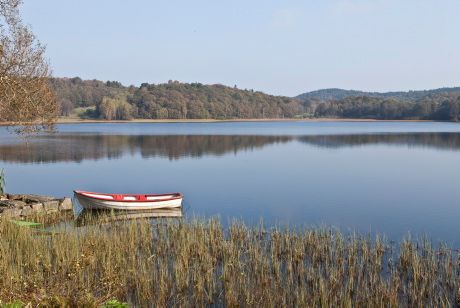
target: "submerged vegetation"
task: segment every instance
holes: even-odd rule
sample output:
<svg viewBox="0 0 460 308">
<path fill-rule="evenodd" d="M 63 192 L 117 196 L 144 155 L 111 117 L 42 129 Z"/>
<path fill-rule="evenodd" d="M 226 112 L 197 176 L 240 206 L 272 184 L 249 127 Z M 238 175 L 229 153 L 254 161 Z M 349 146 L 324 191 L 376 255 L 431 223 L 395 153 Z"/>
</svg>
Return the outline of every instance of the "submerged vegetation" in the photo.
<svg viewBox="0 0 460 308">
<path fill-rule="evenodd" d="M 30 228 L 21 227 L 6 220 L 0 221 L 0 298 L 4 303 L 17 301 L 48 306 L 96 306 L 117 301 L 142 306 L 201 306 L 208 305 L 285 307 L 290 306 L 347 306 L 356 305 L 379 306 L 453 306 L 459 301 L 459 254 L 442 246 L 435 249 L 428 240 L 417 241 L 405 240 L 397 248 L 378 237 L 372 239 L 366 236 L 344 235 L 334 229 L 310 229 L 295 231 L 274 228 L 267 230 L 261 225 L 250 228 L 240 223 L 234 223 L 224 229 L 217 220 L 201 221 L 154 221 L 145 220 L 104 223 L 104 218 L 99 218 L 98 223 L 82 228 L 70 228 L 64 232 L 46 233 Z"/>
</svg>

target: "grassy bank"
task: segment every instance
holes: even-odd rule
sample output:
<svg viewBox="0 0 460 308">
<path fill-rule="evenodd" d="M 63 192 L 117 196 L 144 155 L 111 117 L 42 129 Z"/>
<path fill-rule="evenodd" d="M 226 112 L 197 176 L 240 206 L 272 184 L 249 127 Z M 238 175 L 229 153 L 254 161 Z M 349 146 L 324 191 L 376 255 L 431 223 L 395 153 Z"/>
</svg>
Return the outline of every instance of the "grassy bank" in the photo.
<svg viewBox="0 0 460 308">
<path fill-rule="evenodd" d="M 378 237 L 374 239 L 357 235 L 345 236 L 335 230 L 313 229 L 297 232 L 259 227 L 249 228 L 239 223 L 232 224 L 226 231 L 216 220 L 202 221 L 157 221 L 153 224 L 146 220 L 102 224 L 103 219 L 77 231 L 69 231 L 52 234 L 39 232 L 13 224 L 5 220 L 0 220 L 0 298 L 4 303 L 19 300 L 26 303 L 61 306 L 72 305 L 98 306 L 112 299 L 144 306 L 151 304 L 158 306 L 202 306 L 210 304 L 224 304 L 230 306 L 263 306 L 272 307 L 295 306 L 348 306 L 355 305 L 378 306 L 454 306 L 459 298 L 459 254 L 444 247 L 434 249 L 428 241 L 414 242 L 406 239 L 399 247 L 393 247 Z"/>
</svg>

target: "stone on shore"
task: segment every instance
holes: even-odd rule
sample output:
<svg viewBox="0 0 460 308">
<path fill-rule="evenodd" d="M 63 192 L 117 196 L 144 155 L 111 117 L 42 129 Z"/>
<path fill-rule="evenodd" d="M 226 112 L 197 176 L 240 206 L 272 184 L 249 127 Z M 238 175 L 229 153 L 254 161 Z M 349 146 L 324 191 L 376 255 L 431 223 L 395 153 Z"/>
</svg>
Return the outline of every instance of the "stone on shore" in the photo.
<svg viewBox="0 0 460 308">
<path fill-rule="evenodd" d="M 24 217 L 40 213 L 50 214 L 55 212 L 72 210 L 72 202 L 70 198 L 63 198 L 59 199 L 54 197 L 34 195 L 20 194 L 8 194 L 6 195 L 0 196 L 0 216 L 17 217 L 21 216 Z"/>
<path fill-rule="evenodd" d="M 48 196 L 44 196 L 29 194 L 31 195 L 21 194 L 7 194 L 7 198 L 10 200 L 18 200 L 23 201 L 27 203 L 36 203 L 54 200 L 56 199 L 53 197 Z"/>
<path fill-rule="evenodd" d="M 48 196 L 30 195 L 26 195 L 26 196 L 24 201 L 28 203 L 38 203 L 50 201 L 55 200 L 55 198 L 53 197 Z"/>
<path fill-rule="evenodd" d="M 45 210 L 47 213 L 56 212 L 59 210 L 59 201 L 54 200 L 52 201 L 47 201 L 43 202 L 43 206 Z"/>
<path fill-rule="evenodd" d="M 35 212 L 32 208 L 31 206 L 26 206 L 22 209 L 21 216 L 30 216 L 35 214 Z"/>
<path fill-rule="evenodd" d="M 0 207 L 13 208 L 23 208 L 25 205 L 26 207 L 26 202 L 21 201 L 17 200 L 4 200 L 0 201 Z"/>
<path fill-rule="evenodd" d="M 7 200 L 22 200 L 24 196 L 24 195 L 11 194 L 7 194 L 6 197 Z"/>
<path fill-rule="evenodd" d="M 31 204 L 31 208 L 36 212 L 43 211 L 44 208 L 42 203 L 33 203 L 35 204 Z"/>
<path fill-rule="evenodd" d="M 70 198 L 64 198 L 61 202 L 59 206 L 59 209 L 63 211 L 65 211 L 72 210 L 73 206 L 72 207 L 72 202 Z"/>
</svg>

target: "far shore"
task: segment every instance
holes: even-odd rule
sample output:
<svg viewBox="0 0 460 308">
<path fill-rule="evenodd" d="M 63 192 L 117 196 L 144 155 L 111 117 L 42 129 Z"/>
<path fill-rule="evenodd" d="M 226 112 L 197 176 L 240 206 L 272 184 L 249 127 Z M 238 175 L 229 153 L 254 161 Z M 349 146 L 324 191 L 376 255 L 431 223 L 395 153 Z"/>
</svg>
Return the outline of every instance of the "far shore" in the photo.
<svg viewBox="0 0 460 308">
<path fill-rule="evenodd" d="M 303 119 L 289 118 L 266 118 L 262 119 L 258 118 L 230 119 L 143 119 L 121 120 L 107 120 L 87 119 L 65 118 L 59 118 L 57 122 L 59 124 L 95 123 L 207 123 L 230 122 L 437 122 L 432 120 L 388 120 L 366 119 L 337 118 L 307 118 Z"/>
<path fill-rule="evenodd" d="M 350 118 L 306 118 L 302 119 L 290 118 L 267 118 L 261 119 L 257 118 L 239 119 L 143 119 L 121 120 L 110 120 L 88 119 L 69 118 L 61 117 L 56 122 L 56 124 L 69 124 L 92 123 L 209 123 L 232 122 L 444 122 L 446 121 L 424 120 L 388 120 L 372 119 Z M 7 122 L 0 122 L 0 126 L 9 126 L 13 123 Z"/>
</svg>

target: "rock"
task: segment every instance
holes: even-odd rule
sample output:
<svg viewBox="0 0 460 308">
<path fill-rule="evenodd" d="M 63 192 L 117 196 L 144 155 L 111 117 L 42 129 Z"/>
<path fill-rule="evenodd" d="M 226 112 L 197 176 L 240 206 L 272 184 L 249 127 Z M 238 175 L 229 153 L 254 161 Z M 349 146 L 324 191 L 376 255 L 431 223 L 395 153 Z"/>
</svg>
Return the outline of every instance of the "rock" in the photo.
<svg viewBox="0 0 460 308">
<path fill-rule="evenodd" d="M 17 208 L 7 208 L 3 210 L 2 215 L 2 216 L 7 217 L 19 217 L 21 214 L 22 210 Z"/>
<path fill-rule="evenodd" d="M 26 204 L 25 202 L 17 200 L 4 200 L 0 201 L 0 207 L 15 208 L 23 208 Z"/>
<path fill-rule="evenodd" d="M 12 200 L 19 200 L 23 201 L 25 197 L 25 195 L 15 194 L 8 194 L 6 195 L 7 199 Z"/>
<path fill-rule="evenodd" d="M 34 214 L 35 212 L 32 208 L 31 206 L 26 206 L 22 209 L 21 216 L 29 216 Z"/>
<path fill-rule="evenodd" d="M 33 203 L 35 204 L 31 204 L 31 208 L 36 212 L 43 211 L 44 208 L 42 203 Z"/>
<path fill-rule="evenodd" d="M 53 201 L 56 199 L 53 197 L 48 196 L 30 195 L 24 195 L 22 200 L 28 203 L 44 203 L 49 201 Z"/>
<path fill-rule="evenodd" d="M 8 199 L 2 200 L 0 194 L 0 213 L 3 216 L 16 217 L 23 216 L 23 217 L 32 215 L 38 212 L 46 211 L 46 213 L 52 213 L 60 211 L 68 211 L 73 209 L 73 205 L 70 198 L 57 199 L 53 197 L 36 195 L 16 194 L 7 194 Z"/>
<path fill-rule="evenodd" d="M 7 199 L 12 200 L 16 200 L 23 201 L 27 203 L 37 203 L 42 202 L 55 200 L 55 198 L 53 197 L 47 196 L 43 196 L 31 194 L 7 194 Z"/>
<path fill-rule="evenodd" d="M 59 209 L 59 201 L 55 200 L 51 201 L 47 201 L 43 202 L 43 206 L 45 210 L 47 213 L 52 212 L 57 212 Z"/>
<path fill-rule="evenodd" d="M 64 198 L 61 202 L 59 206 L 59 209 L 63 211 L 71 210 L 73 209 L 72 202 L 70 198 Z"/>
</svg>

